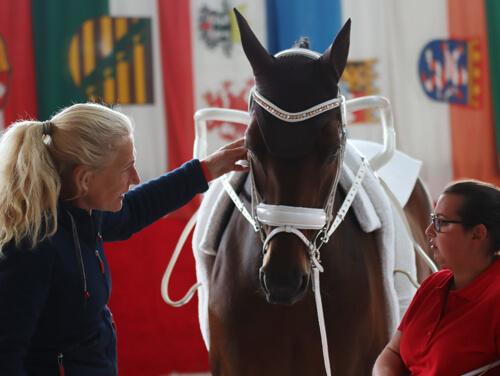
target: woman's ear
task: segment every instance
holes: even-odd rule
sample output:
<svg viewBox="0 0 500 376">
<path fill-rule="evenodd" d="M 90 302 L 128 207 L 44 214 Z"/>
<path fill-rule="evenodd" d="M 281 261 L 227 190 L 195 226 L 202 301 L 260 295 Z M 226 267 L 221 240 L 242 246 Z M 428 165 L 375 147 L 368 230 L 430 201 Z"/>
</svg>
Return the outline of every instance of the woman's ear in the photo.
<svg viewBox="0 0 500 376">
<path fill-rule="evenodd" d="M 482 224 L 479 224 L 474 227 L 472 236 L 472 240 L 479 245 L 484 242 L 487 237 L 487 231 L 486 227 Z"/>
<path fill-rule="evenodd" d="M 80 165 L 79 165 L 74 168 L 73 172 L 73 176 L 76 187 L 79 193 L 79 195 L 85 195 L 88 191 L 88 189 L 90 181 L 90 177 L 91 171 L 87 167 Z"/>
</svg>

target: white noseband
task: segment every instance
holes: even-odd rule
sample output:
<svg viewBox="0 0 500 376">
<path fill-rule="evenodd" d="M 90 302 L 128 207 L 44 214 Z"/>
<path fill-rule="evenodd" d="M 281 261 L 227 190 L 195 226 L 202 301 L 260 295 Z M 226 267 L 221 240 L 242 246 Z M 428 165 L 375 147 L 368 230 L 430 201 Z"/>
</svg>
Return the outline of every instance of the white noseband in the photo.
<svg viewBox="0 0 500 376">
<path fill-rule="evenodd" d="M 326 211 L 322 208 L 315 208 L 297 207 L 277 205 L 269 205 L 261 203 L 256 207 L 258 222 L 271 226 L 292 226 L 298 229 L 311 229 L 318 230 L 324 227 L 326 223 Z"/>
<path fill-rule="evenodd" d="M 299 229 L 319 230 L 325 227 L 327 223 L 327 216 L 325 210 L 321 208 L 314 208 L 296 207 L 277 205 L 269 205 L 261 203 L 256 207 L 257 218 L 260 223 L 275 227 L 265 238 L 262 251 L 266 253 L 268 244 L 275 235 L 282 232 L 292 233 L 299 237 L 304 242 L 308 249 L 309 255 L 314 265 L 323 271 L 323 269 L 314 254 L 316 248 L 314 243 L 309 240 Z"/>
</svg>

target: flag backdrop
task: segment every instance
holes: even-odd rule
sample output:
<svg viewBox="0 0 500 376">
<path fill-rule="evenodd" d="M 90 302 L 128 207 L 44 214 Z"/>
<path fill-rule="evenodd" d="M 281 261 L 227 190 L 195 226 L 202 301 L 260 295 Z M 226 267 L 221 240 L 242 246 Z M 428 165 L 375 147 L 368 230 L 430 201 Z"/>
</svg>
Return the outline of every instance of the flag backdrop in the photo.
<svg viewBox="0 0 500 376">
<path fill-rule="evenodd" d="M 0 119 L 0 129 L 20 118 L 37 118 L 37 101 L 35 77 L 33 38 L 33 27 L 31 13 L 31 0 L 7 1 L 2 0 L 0 4 Z"/>
<path fill-rule="evenodd" d="M 307 1 L 269 0 L 86 0 L 0 0 L 0 130 L 18 119 L 35 118 L 45 121 L 55 112 L 72 103 L 91 100 L 113 105 L 133 118 L 136 126 L 137 167 L 142 180 L 146 181 L 179 166 L 192 157 L 194 134 L 193 114 L 198 109 L 208 107 L 246 109 L 249 90 L 253 86 L 252 72 L 242 50 L 232 8 L 237 7 L 248 20 L 258 37 L 272 54 L 289 47 L 303 35 L 309 38 L 311 49 L 323 53 L 348 17 L 352 20 L 351 45 L 349 60 L 341 82 L 341 92 L 349 98 L 371 95 L 384 95 L 392 104 L 399 149 L 423 161 L 422 176 L 434 199 L 450 179 L 468 177 L 500 184 L 498 168 L 500 136 L 500 73 L 494 68 L 500 64 L 500 6 L 497 0 L 421 0 L 417 2 L 403 2 L 396 0 L 311 0 Z M 208 360 L 198 327 L 195 301 L 181 308 L 168 307 L 160 298 L 161 279 L 179 235 L 199 201 L 194 200 L 188 206 L 168 216 L 126 241 L 106 245 L 114 286 L 110 304 L 117 320 L 120 375 L 164 375 L 208 372 Z M 375 110 L 349 114 L 348 137 L 379 141 L 383 138 Z M 195 280 L 194 261 L 187 244 L 172 277 L 170 292 L 174 300 L 181 298 Z M 208 123 L 209 151 L 245 134 L 244 126 L 213 121 Z"/>
</svg>

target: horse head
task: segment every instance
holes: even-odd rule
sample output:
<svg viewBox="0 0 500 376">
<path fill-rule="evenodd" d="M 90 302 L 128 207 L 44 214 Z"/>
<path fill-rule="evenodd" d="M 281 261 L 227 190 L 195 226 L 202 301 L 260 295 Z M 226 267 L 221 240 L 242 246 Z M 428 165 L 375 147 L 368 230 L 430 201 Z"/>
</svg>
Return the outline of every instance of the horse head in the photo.
<svg viewBox="0 0 500 376">
<path fill-rule="evenodd" d="M 307 292 L 312 263 L 311 254 L 316 251 L 315 245 L 332 215 L 325 207 L 333 203 L 332 196 L 336 190 L 342 161 L 345 133 L 338 83 L 347 62 L 350 36 L 350 19 L 345 23 L 332 44 L 322 55 L 300 45 L 272 56 L 263 47 L 241 14 L 235 9 L 243 48 L 252 68 L 255 80 L 255 87 L 252 93 L 251 120 L 245 136 L 250 158 L 251 171 L 253 182 L 253 205 L 257 215 L 264 243 L 264 255 L 260 273 L 261 286 L 269 302 L 273 303 L 292 304 L 301 299 Z M 324 212 L 323 225 L 319 219 Z"/>
</svg>

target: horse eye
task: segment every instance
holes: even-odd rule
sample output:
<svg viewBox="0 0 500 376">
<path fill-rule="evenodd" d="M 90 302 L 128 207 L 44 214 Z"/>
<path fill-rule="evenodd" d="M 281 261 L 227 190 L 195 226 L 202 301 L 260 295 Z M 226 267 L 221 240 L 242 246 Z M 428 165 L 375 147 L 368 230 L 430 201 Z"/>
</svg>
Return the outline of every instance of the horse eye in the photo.
<svg viewBox="0 0 500 376">
<path fill-rule="evenodd" d="M 328 158 L 327 161 L 328 165 L 329 164 L 333 162 L 337 156 L 340 150 L 340 146 L 339 147 L 338 146 Z"/>
<path fill-rule="evenodd" d="M 250 149 L 249 150 L 249 155 L 252 161 L 255 165 L 260 165 L 260 162 L 256 154 Z"/>
<path fill-rule="evenodd" d="M 257 160 L 256 156 L 252 150 L 250 149 L 248 149 L 250 156 L 253 160 Z"/>
</svg>

